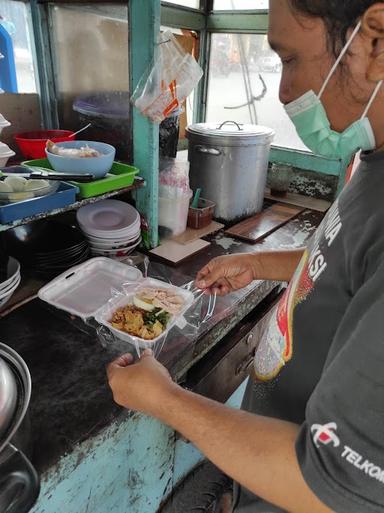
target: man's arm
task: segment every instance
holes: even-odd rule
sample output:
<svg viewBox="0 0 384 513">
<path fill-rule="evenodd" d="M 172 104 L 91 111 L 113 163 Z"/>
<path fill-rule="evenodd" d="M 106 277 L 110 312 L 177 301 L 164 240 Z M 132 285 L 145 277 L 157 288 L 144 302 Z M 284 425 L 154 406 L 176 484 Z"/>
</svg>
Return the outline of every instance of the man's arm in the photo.
<svg viewBox="0 0 384 513">
<path fill-rule="evenodd" d="M 271 251 L 252 254 L 253 260 L 254 271 L 257 278 L 255 279 L 266 279 L 278 281 L 290 281 L 304 253 L 304 248 L 289 250 Z"/>
<path fill-rule="evenodd" d="M 218 257 L 212 260 L 205 266 L 201 269 L 197 275 L 196 284 L 199 288 L 204 289 L 212 293 L 223 295 L 246 286 L 254 280 L 262 280 L 289 281 L 299 263 L 305 249 L 297 249 L 295 250 L 273 251 L 230 255 Z"/>
<path fill-rule="evenodd" d="M 193 443 L 214 463 L 235 480 L 257 495 L 291 513 L 327 513 L 331 512 L 315 495 L 305 483 L 298 464 L 295 449 L 295 441 L 299 429 L 297 425 L 232 409 L 186 390 L 173 383 L 166 370 L 149 354 L 144 354 L 139 363 L 132 365 L 131 357 L 126 355 L 112 363 L 108 370 L 110 385 L 113 391 L 115 401 L 125 407 L 141 411 L 157 418 L 179 432 Z"/>
</svg>

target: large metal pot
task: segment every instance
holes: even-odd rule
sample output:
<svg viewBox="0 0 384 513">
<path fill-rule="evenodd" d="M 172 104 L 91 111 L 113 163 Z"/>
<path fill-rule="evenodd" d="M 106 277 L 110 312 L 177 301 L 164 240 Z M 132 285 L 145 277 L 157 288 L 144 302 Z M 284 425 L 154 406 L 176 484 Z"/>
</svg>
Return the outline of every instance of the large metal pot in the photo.
<svg viewBox="0 0 384 513">
<path fill-rule="evenodd" d="M 189 126 L 186 131 L 189 142 L 188 158 L 190 162 L 190 183 L 192 189 L 201 188 L 203 197 L 216 203 L 215 217 L 226 221 L 230 221 L 254 214 L 262 209 L 267 174 L 270 145 L 274 136 L 274 131 L 266 127 L 255 125 L 241 125 L 232 121 L 227 121 L 221 124 L 215 123 L 200 123 Z"/>
<path fill-rule="evenodd" d="M 23 359 L 12 349 L 0 342 L 0 513 L 27 513 L 33 505 L 39 493 L 39 480 L 36 472 L 32 465 L 23 452 L 28 448 L 29 436 L 29 429 L 26 416 L 31 393 L 31 380 L 29 371 Z"/>
</svg>

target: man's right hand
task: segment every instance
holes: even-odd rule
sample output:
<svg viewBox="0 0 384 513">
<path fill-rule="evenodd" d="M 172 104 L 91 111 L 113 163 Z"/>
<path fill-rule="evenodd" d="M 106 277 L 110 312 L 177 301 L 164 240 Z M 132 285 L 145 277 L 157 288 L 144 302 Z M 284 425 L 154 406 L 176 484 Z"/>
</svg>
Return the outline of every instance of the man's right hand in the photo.
<svg viewBox="0 0 384 513">
<path fill-rule="evenodd" d="M 237 255 L 221 256 L 210 261 L 206 266 L 201 269 L 197 275 L 196 282 L 196 286 L 201 289 L 206 291 L 211 294 L 224 295 L 247 286 L 255 279 L 254 260 L 254 255 L 244 254 L 235 254 Z"/>
</svg>

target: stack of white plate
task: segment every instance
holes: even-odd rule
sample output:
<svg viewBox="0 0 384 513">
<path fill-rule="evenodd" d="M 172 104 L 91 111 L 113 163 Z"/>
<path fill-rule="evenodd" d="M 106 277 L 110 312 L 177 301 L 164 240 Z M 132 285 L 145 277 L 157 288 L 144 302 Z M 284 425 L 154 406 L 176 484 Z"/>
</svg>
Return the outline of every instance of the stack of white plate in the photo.
<svg viewBox="0 0 384 513">
<path fill-rule="evenodd" d="M 18 261 L 12 257 L 5 257 L 0 264 L 0 308 L 2 308 L 9 300 L 19 285 L 21 280 L 20 265 Z"/>
<path fill-rule="evenodd" d="M 81 229 L 85 235 L 91 248 L 93 255 L 112 257 L 122 257 L 131 253 L 138 245 L 141 241 L 141 225 L 140 216 L 136 209 L 130 205 L 124 202 L 116 200 L 103 200 L 95 203 L 87 205 L 79 209 L 77 213 L 77 220 Z"/>
</svg>

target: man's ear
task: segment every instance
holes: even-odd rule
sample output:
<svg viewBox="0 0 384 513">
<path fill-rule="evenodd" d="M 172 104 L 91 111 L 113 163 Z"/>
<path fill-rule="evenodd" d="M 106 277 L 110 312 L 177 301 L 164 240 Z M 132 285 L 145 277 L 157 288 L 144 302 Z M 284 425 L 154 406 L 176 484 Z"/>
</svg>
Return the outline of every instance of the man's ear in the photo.
<svg viewBox="0 0 384 513">
<path fill-rule="evenodd" d="M 378 2 L 368 8 L 362 18 L 362 33 L 370 40 L 371 48 L 371 52 L 369 58 L 369 63 L 367 71 L 367 79 L 376 82 L 384 79 L 384 2 Z"/>
</svg>

